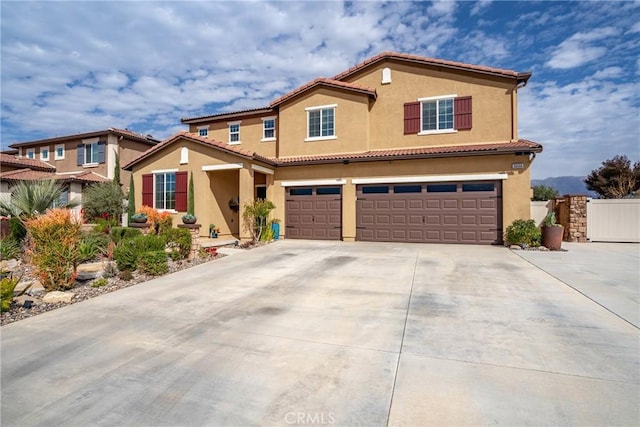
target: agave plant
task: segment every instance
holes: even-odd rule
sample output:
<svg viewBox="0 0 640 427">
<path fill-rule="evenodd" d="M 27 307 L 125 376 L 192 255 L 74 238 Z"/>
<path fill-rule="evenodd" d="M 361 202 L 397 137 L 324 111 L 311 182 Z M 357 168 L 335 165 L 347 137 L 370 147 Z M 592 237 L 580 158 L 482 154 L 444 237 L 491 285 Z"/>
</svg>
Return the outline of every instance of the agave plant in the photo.
<svg viewBox="0 0 640 427">
<path fill-rule="evenodd" d="M 5 197 L 0 199 L 0 213 L 4 215 L 9 215 L 24 220 L 28 219 L 43 213 L 52 206 L 55 202 L 59 201 L 64 189 L 60 183 L 53 180 L 42 180 L 40 181 L 20 181 L 12 190 L 12 194 L 10 198 Z M 58 207 L 69 208 L 73 208 L 80 204 L 79 200 L 74 199 Z"/>
</svg>

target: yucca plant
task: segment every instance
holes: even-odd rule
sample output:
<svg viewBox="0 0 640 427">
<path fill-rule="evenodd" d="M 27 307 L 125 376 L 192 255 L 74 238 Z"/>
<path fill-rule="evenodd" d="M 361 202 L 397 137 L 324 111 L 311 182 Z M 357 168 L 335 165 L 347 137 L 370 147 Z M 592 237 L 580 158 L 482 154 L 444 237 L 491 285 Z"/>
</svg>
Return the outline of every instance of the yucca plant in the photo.
<svg viewBox="0 0 640 427">
<path fill-rule="evenodd" d="M 10 215 L 23 221 L 27 220 L 43 213 L 55 203 L 59 201 L 65 189 L 62 184 L 53 180 L 41 180 L 39 181 L 22 181 L 12 188 L 12 194 L 10 198 L 5 197 L 0 199 L 0 213 L 4 215 Z M 59 204 L 58 207 L 63 208 L 71 208 L 79 206 L 80 202 L 76 198 L 64 204 Z"/>
</svg>

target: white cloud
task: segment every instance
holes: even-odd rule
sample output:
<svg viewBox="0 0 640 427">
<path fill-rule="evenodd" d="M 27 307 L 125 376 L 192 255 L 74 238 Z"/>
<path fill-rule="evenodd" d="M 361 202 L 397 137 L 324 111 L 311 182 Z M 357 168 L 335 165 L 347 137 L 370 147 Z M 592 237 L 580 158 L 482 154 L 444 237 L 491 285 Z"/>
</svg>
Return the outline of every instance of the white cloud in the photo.
<svg viewBox="0 0 640 427">
<path fill-rule="evenodd" d="M 607 53 L 607 49 L 603 46 L 592 46 L 590 43 L 618 35 L 618 30 L 612 27 L 605 28 L 598 28 L 586 33 L 580 32 L 573 35 L 562 42 L 552 54 L 550 60 L 545 64 L 552 68 L 563 69 L 574 68 L 598 59 Z"/>
<path fill-rule="evenodd" d="M 493 2 L 492 0 L 479 0 L 474 3 L 474 4 L 470 11 L 470 16 L 475 16 L 483 13 Z"/>
<path fill-rule="evenodd" d="M 598 70 L 593 76 L 594 79 L 608 79 L 620 77 L 623 73 L 623 69 L 620 67 L 616 66 L 612 66 L 601 70 Z"/>
</svg>

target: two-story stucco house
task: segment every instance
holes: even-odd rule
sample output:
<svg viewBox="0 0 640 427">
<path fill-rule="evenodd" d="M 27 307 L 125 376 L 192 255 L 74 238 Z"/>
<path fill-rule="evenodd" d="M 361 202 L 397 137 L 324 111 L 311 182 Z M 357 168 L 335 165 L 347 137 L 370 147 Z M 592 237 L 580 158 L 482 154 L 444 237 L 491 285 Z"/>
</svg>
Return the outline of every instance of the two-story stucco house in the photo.
<svg viewBox="0 0 640 427">
<path fill-rule="evenodd" d="M 15 154 L 3 153 L 0 158 L 0 182 L 2 194 L 9 195 L 11 186 L 20 181 L 30 180 L 53 179 L 63 182 L 65 190 L 63 199 L 82 198 L 82 190 L 86 185 L 113 179 L 117 154 L 121 165 L 132 161 L 159 141 L 149 136 L 145 136 L 128 130 L 110 128 L 105 130 L 10 144 Z M 121 183 L 124 189 L 128 189 L 130 171 L 121 171 Z"/>
<path fill-rule="evenodd" d="M 267 197 L 277 206 L 273 216 L 282 220 L 281 233 L 287 238 L 498 244 L 502 242 L 504 229 L 515 219 L 530 217 L 530 165 L 542 145 L 518 138 L 517 115 L 517 91 L 525 85 L 532 74 L 385 51 L 331 78 L 318 78 L 277 99 L 264 108 L 183 119 L 190 129 L 172 136 L 125 166 L 133 171 L 139 202 L 176 213 L 176 219 L 185 211 L 188 176 L 193 175 L 196 198 L 196 214 L 206 235 L 206 224 L 215 223 L 224 234 L 248 239 L 249 233 L 241 225 L 241 213 L 231 209 L 229 201 L 239 200 L 240 207 L 252 199 Z"/>
</svg>

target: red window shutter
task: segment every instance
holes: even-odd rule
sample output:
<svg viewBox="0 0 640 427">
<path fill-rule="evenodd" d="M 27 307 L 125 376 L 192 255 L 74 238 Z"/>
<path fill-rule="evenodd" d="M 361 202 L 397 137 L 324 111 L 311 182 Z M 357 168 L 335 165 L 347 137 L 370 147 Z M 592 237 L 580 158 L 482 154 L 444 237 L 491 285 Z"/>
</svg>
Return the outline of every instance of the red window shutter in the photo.
<svg viewBox="0 0 640 427">
<path fill-rule="evenodd" d="M 142 205 L 153 207 L 153 174 L 146 174 L 142 176 Z"/>
<path fill-rule="evenodd" d="M 184 171 L 185 172 L 176 172 L 176 190 L 175 194 L 176 200 L 175 209 L 179 212 L 187 212 L 187 198 L 188 176 L 188 172 Z"/>
<path fill-rule="evenodd" d="M 460 130 L 471 129 L 472 127 L 472 96 L 467 96 L 465 97 L 458 97 L 454 99 L 454 129 Z"/>
<path fill-rule="evenodd" d="M 420 102 L 413 102 L 409 103 L 404 103 L 404 134 L 417 134 L 420 130 Z"/>
</svg>

